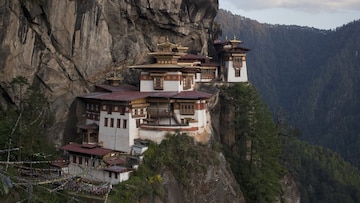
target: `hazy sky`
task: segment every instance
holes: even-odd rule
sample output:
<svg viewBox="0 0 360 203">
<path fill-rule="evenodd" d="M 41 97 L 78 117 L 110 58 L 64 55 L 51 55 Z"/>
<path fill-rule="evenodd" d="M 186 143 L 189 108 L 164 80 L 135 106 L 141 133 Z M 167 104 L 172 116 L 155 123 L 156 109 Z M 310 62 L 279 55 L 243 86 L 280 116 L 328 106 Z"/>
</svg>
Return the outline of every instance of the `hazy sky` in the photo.
<svg viewBox="0 0 360 203">
<path fill-rule="evenodd" d="M 333 29 L 348 23 L 354 20 L 360 19 L 360 0 L 219 0 L 220 8 L 231 11 L 234 14 L 236 14 L 256 20 L 261 23 L 296 25 L 307 26 L 322 29 Z"/>
</svg>

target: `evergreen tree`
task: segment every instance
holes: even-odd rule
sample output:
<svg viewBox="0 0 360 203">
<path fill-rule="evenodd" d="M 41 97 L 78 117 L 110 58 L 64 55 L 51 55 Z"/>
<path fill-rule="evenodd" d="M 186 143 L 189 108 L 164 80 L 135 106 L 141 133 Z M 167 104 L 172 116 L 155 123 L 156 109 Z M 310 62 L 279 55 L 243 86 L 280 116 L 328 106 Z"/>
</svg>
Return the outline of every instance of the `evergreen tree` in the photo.
<svg viewBox="0 0 360 203">
<path fill-rule="evenodd" d="M 29 160 L 33 160 L 35 155 L 53 152 L 54 148 L 49 138 L 48 130 L 52 125 L 53 121 L 53 117 L 51 116 L 49 103 L 46 97 L 35 87 L 30 85 L 25 77 L 20 76 L 12 79 L 11 86 L 15 95 L 14 98 L 15 106 L 11 106 L 2 112 L 4 116 L 0 119 L 0 130 L 1 134 L 0 139 L 0 145 L 4 148 L 19 148 L 19 151 L 13 152 L 12 151 L 10 159 L 14 159 L 14 154 L 16 154 L 17 160 L 20 161 L 25 159 Z M 2 155 L 4 159 L 5 155 Z"/>
<path fill-rule="evenodd" d="M 232 98 L 232 103 L 236 108 L 235 112 L 236 116 L 235 122 L 236 138 L 236 142 L 228 152 L 231 164 L 236 177 L 244 193 L 247 202 L 275 202 L 281 191 L 280 179 L 282 172 L 279 160 L 280 150 L 280 145 L 277 130 L 269 111 L 260 98 L 253 86 L 246 84 L 237 84 L 224 91 L 228 94 L 228 98 Z"/>
</svg>

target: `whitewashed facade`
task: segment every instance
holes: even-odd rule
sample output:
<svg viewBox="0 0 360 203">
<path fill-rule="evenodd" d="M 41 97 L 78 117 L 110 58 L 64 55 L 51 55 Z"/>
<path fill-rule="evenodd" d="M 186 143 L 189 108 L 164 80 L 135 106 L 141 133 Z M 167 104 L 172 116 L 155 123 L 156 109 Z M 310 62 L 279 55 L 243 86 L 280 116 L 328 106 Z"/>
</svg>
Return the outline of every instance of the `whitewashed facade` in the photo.
<svg viewBox="0 0 360 203">
<path fill-rule="evenodd" d="M 151 140 L 159 144 L 164 138 L 167 133 L 184 132 L 193 137 L 198 141 L 207 142 L 210 137 L 210 118 L 208 110 L 208 100 L 212 95 L 207 93 L 196 91 L 196 84 L 202 82 L 247 82 L 246 54 L 248 50 L 239 46 L 240 42 L 234 39 L 226 42 L 217 44 L 219 55 L 221 59 L 220 63 L 212 62 L 210 57 L 187 54 L 185 52 L 187 48 L 173 44 L 168 41 L 158 45 L 159 51 L 148 54 L 156 59 L 155 63 L 129 67 L 141 70 L 140 79 L 140 89 L 126 85 L 118 84 L 118 78 L 114 78 L 113 85 L 97 85 L 98 91 L 79 96 L 80 104 L 85 106 L 86 121 L 78 126 L 82 136 L 81 144 L 69 144 L 61 147 L 70 154 L 69 174 L 85 177 L 91 177 L 114 184 L 127 180 L 134 167 L 121 162 L 106 161 L 105 158 L 115 159 L 112 154 L 129 154 L 145 150 L 144 146 L 135 144 L 133 140 Z M 132 154 L 138 156 L 140 154 Z"/>
</svg>

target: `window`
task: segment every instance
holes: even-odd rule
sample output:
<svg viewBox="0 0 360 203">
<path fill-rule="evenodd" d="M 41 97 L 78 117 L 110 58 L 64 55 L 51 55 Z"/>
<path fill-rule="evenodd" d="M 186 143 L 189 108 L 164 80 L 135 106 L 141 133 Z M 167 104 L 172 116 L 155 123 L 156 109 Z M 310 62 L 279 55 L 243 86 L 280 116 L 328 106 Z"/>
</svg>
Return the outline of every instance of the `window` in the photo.
<svg viewBox="0 0 360 203">
<path fill-rule="evenodd" d="M 126 129 L 127 127 L 127 120 L 125 118 L 123 121 L 123 128 Z"/>
<path fill-rule="evenodd" d="M 194 107 L 194 103 L 181 103 L 180 106 L 180 113 L 183 115 L 194 115 L 195 112 Z"/>
<path fill-rule="evenodd" d="M 235 77 L 240 77 L 241 75 L 241 69 L 239 68 L 235 68 Z"/>
<path fill-rule="evenodd" d="M 125 113 L 125 109 L 122 105 L 122 107 L 120 107 L 119 112 L 120 110 L 120 115 L 124 115 Z"/>
<path fill-rule="evenodd" d="M 120 128 L 121 120 L 122 119 L 117 119 L 117 128 Z"/>
<path fill-rule="evenodd" d="M 242 57 L 240 56 L 236 56 L 234 57 L 233 58 L 233 67 L 236 68 L 241 68 L 243 63 L 242 61 Z"/>
<path fill-rule="evenodd" d="M 114 175 L 115 173 L 115 179 L 118 179 L 118 173 L 115 172 Z"/>
<path fill-rule="evenodd" d="M 112 176 L 112 172 L 109 172 L 109 178 L 113 177 Z"/>
<path fill-rule="evenodd" d="M 79 156 L 79 164 L 82 165 L 82 157 Z"/>
<path fill-rule="evenodd" d="M 192 82 L 192 77 L 190 76 L 186 76 L 184 79 L 184 89 L 186 90 L 191 88 Z"/>
<path fill-rule="evenodd" d="M 108 109 L 107 110 L 108 114 L 111 114 L 112 112 L 112 105 L 108 105 Z"/>
<path fill-rule="evenodd" d="M 142 107 L 140 110 L 140 115 L 144 116 L 144 109 Z"/>
<path fill-rule="evenodd" d="M 110 121 L 110 127 L 114 127 L 114 118 L 111 118 Z"/>
<path fill-rule="evenodd" d="M 108 125 L 108 118 L 104 118 L 104 126 L 107 127 Z"/>
<path fill-rule="evenodd" d="M 93 160 L 92 163 L 92 167 L 95 167 L 95 160 Z"/>
<path fill-rule="evenodd" d="M 76 163 L 76 156 L 74 155 L 72 156 L 73 160 L 73 163 Z"/>
<path fill-rule="evenodd" d="M 139 128 L 140 126 L 140 119 L 136 119 L 136 128 Z"/>
<path fill-rule="evenodd" d="M 163 90 L 163 86 L 164 78 L 159 76 L 157 76 L 153 77 L 154 82 L 153 80 L 154 86 L 154 90 Z"/>
</svg>

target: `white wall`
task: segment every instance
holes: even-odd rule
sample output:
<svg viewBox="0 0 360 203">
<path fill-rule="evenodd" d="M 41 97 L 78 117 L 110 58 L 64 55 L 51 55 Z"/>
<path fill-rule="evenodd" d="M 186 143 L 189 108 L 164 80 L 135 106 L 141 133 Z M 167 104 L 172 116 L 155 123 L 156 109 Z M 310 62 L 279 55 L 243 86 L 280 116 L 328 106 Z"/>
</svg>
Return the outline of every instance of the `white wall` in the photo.
<svg viewBox="0 0 360 203">
<path fill-rule="evenodd" d="M 163 90 L 154 90 L 153 85 L 154 85 L 153 80 L 141 80 L 140 83 L 140 91 L 143 92 L 151 92 L 170 91 L 175 91 L 179 92 L 184 90 L 183 85 L 184 87 L 184 83 L 182 80 L 181 82 L 178 80 L 167 80 L 164 78 Z M 180 72 L 168 72 L 165 74 L 165 78 L 167 76 L 176 76 L 178 77 L 182 75 L 182 73 Z M 190 89 L 188 89 L 185 91 L 193 90 L 194 87 L 194 81 L 193 83 Z M 201 81 L 200 80 L 200 74 L 199 77 L 196 81 Z M 195 76 L 193 76 L 193 82 L 194 80 L 195 82 Z M 147 75 L 144 71 L 143 75 Z"/>
<path fill-rule="evenodd" d="M 247 72 L 246 61 L 243 61 L 243 65 L 240 70 L 241 70 L 240 75 L 240 77 L 235 77 L 235 69 L 233 67 L 233 61 L 226 61 L 225 64 L 225 66 L 227 70 L 227 82 L 248 82 L 248 77 Z"/>
<path fill-rule="evenodd" d="M 104 148 L 128 152 L 130 152 L 131 148 L 129 146 L 133 144 L 133 140 L 130 140 L 129 137 L 131 119 L 130 118 L 130 113 L 124 113 L 126 114 L 121 116 L 119 112 L 113 112 L 110 114 L 107 113 L 107 111 L 101 111 L 100 113 L 99 136 L 99 142 L 102 142 Z M 125 118 L 127 121 L 127 128 L 125 129 L 123 128 L 123 124 Z M 117 128 L 117 119 L 121 119 L 120 128 Z M 108 118 L 108 124 L 106 128 L 104 124 L 105 119 L 103 118 Z M 115 119 L 114 120 L 114 124 L 113 127 L 110 127 L 111 118 Z"/>
<path fill-rule="evenodd" d="M 153 81 L 151 80 L 141 80 L 140 83 L 140 92 L 150 92 L 154 91 L 153 85 Z"/>
<path fill-rule="evenodd" d="M 109 177 L 109 173 L 108 171 L 104 171 L 102 168 L 98 169 L 95 167 L 85 166 L 72 163 L 70 163 L 69 166 L 69 173 L 70 175 L 74 175 L 85 178 L 85 179 L 97 181 L 106 182 L 113 184 L 117 184 L 123 181 L 124 181 L 128 180 L 132 171 L 129 171 L 118 174 L 118 178 L 116 180 L 115 175 L 113 171 L 112 174 L 111 178 Z"/>
</svg>

